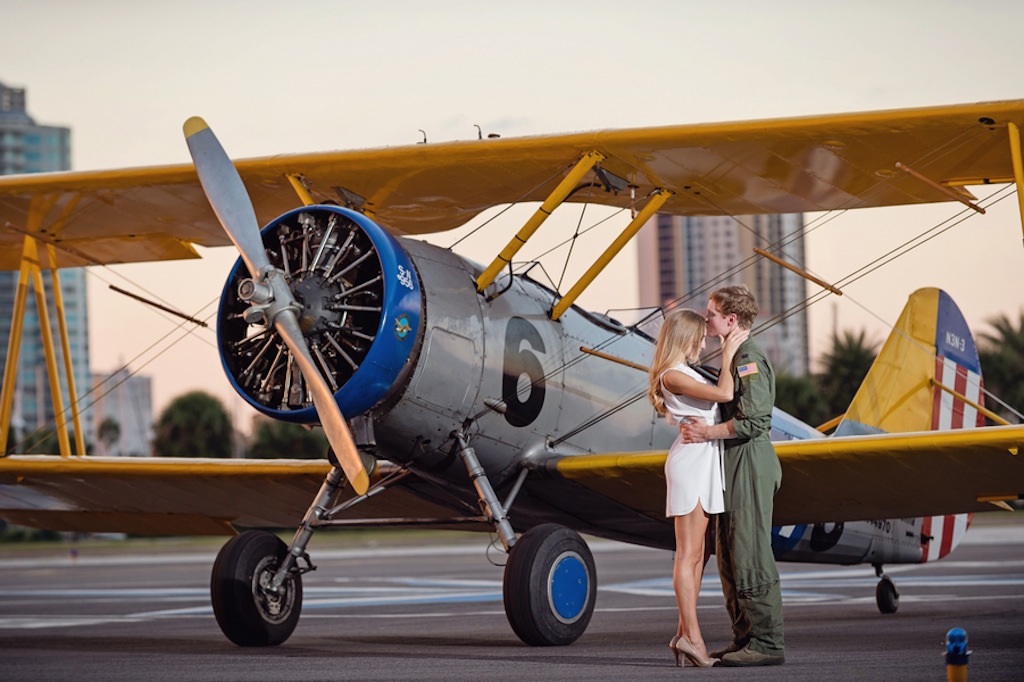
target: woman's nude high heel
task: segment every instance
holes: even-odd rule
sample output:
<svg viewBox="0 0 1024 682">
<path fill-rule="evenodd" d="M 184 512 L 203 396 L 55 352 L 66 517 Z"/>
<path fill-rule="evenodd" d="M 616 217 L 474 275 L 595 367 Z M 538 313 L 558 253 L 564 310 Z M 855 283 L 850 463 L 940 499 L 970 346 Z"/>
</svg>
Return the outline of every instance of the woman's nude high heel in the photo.
<svg viewBox="0 0 1024 682">
<path fill-rule="evenodd" d="M 699 667 L 712 667 L 719 662 L 719 659 L 701 656 L 695 649 L 689 641 L 680 636 L 675 643 L 675 648 L 693 665 Z"/>
<path fill-rule="evenodd" d="M 676 646 L 680 636 L 674 636 L 671 640 L 668 645 L 674 656 L 675 660 L 675 667 L 681 667 L 681 653 Z"/>
</svg>

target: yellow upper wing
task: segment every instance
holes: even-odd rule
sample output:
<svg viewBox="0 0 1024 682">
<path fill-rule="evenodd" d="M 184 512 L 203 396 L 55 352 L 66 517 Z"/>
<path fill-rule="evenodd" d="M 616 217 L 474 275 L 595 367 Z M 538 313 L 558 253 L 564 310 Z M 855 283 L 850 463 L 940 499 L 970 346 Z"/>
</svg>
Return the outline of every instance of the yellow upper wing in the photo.
<svg viewBox="0 0 1024 682">
<path fill-rule="evenodd" d="M 895 169 L 900 162 L 930 180 L 954 188 L 987 182 L 1006 182 L 1013 178 L 1007 122 L 1024 123 L 1024 100 L 894 111 L 732 123 L 664 127 L 266 157 L 235 162 L 263 223 L 299 204 L 286 175 L 302 175 L 316 200 L 355 204 L 388 227 L 402 234 L 423 234 L 455 228 L 487 208 L 504 203 L 543 200 L 582 153 L 595 150 L 605 157 L 601 168 L 634 184 L 635 191 L 589 193 L 586 200 L 624 207 L 658 187 L 675 192 L 662 211 L 685 215 L 730 215 L 814 211 L 944 201 L 951 198 L 929 183 Z M 108 171 L 59 173 L 0 177 L 0 269 L 16 269 L 23 235 L 29 234 L 58 247 L 58 266 L 68 266 L 195 257 L 193 244 L 212 246 L 229 244 L 209 207 L 191 165 Z"/>
<path fill-rule="evenodd" d="M 775 498 L 774 521 L 776 525 L 913 517 L 993 510 L 990 501 L 1024 499 L 1024 425 L 950 431 L 792 441 L 774 444 L 783 469 L 782 486 Z M 649 516 L 663 519 L 665 490 L 664 465 L 667 453 L 614 454 L 564 457 L 548 466 L 549 475 L 561 476 Z"/>
</svg>

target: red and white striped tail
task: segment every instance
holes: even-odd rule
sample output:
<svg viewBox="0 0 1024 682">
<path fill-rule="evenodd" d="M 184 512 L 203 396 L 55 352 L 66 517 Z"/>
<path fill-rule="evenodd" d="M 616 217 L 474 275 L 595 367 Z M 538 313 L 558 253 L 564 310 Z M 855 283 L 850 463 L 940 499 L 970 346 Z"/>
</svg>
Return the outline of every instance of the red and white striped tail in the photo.
<svg viewBox="0 0 1024 682">
<path fill-rule="evenodd" d="M 941 559 L 950 553 L 959 543 L 963 538 L 972 520 L 973 514 L 952 515 L 925 517 L 922 520 L 921 536 L 923 541 L 921 545 L 922 553 L 921 563 Z"/>
<path fill-rule="evenodd" d="M 932 417 L 932 430 L 947 430 L 965 428 L 972 428 L 984 426 L 984 416 L 973 406 L 936 386 L 934 390 Z M 957 363 L 949 357 L 936 357 L 935 380 L 977 404 L 984 406 L 983 385 L 982 378 L 980 374 Z"/>
<path fill-rule="evenodd" d="M 922 562 L 938 560 L 949 554 L 963 538 L 972 520 L 972 514 L 926 517 L 922 519 L 921 539 Z M 974 406 L 936 386 L 934 390 L 932 417 L 932 430 L 968 429 L 984 426 L 984 417 Z M 979 373 L 959 364 L 949 357 L 936 357 L 935 380 L 978 405 L 984 406 L 983 383 Z"/>
</svg>

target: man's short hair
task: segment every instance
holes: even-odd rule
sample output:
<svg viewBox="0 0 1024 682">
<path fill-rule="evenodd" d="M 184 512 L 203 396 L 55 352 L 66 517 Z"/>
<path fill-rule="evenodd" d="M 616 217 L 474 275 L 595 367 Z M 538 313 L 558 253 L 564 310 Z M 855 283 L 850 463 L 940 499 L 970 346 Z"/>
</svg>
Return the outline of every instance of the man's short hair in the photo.
<svg viewBox="0 0 1024 682">
<path fill-rule="evenodd" d="M 740 327 L 747 329 L 751 328 L 758 313 L 759 307 L 753 295 L 745 285 L 740 284 L 720 288 L 712 292 L 710 296 L 721 314 L 726 315 L 735 314 Z"/>
</svg>

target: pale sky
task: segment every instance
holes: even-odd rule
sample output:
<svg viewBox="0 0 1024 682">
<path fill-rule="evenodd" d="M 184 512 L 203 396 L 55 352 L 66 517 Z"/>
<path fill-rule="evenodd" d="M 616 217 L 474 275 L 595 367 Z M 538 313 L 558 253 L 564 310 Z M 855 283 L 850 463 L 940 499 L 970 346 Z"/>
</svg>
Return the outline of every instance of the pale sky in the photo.
<svg viewBox="0 0 1024 682">
<path fill-rule="evenodd" d="M 75 171 L 189 162 L 180 126 L 192 114 L 205 117 L 232 157 L 413 144 L 426 132 L 429 141 L 476 138 L 476 125 L 505 137 L 615 128 L 770 118 L 1024 98 L 1019 69 L 1024 60 L 1024 4 L 1010 0 L 970 3 L 939 0 L 779 1 L 525 1 L 498 3 L 476 1 L 220 1 L 38 0 L 0 3 L 0 83 L 27 89 L 28 110 L 38 123 L 71 127 Z M 156 410 L 187 389 L 203 388 L 226 400 L 239 427 L 246 428 L 253 411 L 235 397 L 220 367 L 212 330 L 199 330 L 165 350 L 180 335 L 176 322 L 106 289 L 108 283 L 148 294 L 191 314 L 210 316 L 235 254 L 218 248 L 201 261 L 89 270 L 91 369 L 112 371 L 123 361 L 153 377 Z M 812 358 L 821 352 L 834 325 L 883 340 L 910 293 L 921 286 L 941 286 L 956 299 L 976 334 L 994 314 L 1019 315 L 1024 306 L 1024 248 L 1016 198 L 1012 193 L 984 216 L 971 218 L 811 309 Z M 960 211 L 953 205 L 848 212 L 807 237 L 807 266 L 822 279 L 835 282 Z M 637 304 L 635 251 L 629 246 L 579 302 L 592 309 L 629 308 Z M 486 262 L 521 224 L 523 214 L 514 212 L 456 250 Z M 580 214 L 571 209 L 547 223 L 519 257 L 534 257 L 572 234 Z M 575 250 L 566 283 L 571 284 L 613 237 L 623 220 L 589 233 Z M 545 266 L 557 279 L 565 249 L 545 259 Z M 431 241 L 448 246 L 456 236 L 444 233 Z M 583 227 L 598 220 L 588 212 Z"/>
</svg>

